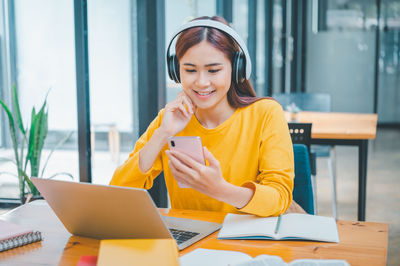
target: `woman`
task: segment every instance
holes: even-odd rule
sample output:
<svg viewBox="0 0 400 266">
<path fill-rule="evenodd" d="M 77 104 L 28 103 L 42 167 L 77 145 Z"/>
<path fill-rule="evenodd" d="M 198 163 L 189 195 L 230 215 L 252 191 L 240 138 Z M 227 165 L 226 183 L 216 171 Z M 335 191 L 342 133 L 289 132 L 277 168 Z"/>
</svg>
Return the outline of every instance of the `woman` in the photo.
<svg viewBox="0 0 400 266">
<path fill-rule="evenodd" d="M 233 212 L 241 212 L 265 216 L 278 215 L 286 211 L 292 200 L 294 170 L 292 145 L 287 124 L 281 106 L 273 100 L 256 97 L 254 90 L 246 78 L 238 79 L 236 75 L 237 65 L 236 58 L 240 49 L 233 37 L 216 28 L 200 26 L 187 29 L 181 32 L 176 42 L 177 76 L 176 80 L 181 82 L 183 90 L 176 99 L 165 106 L 137 142 L 133 151 L 126 162 L 116 170 L 110 184 L 115 185 L 137 187 L 148 189 L 152 187 L 154 178 L 163 170 L 171 202 L 172 208 Z M 185 154 L 167 149 L 167 139 L 171 136 L 201 136 L 207 165 L 201 165 Z M 229 25 L 222 17 L 202 17 L 197 20 L 209 19 L 223 25 Z M 183 183 L 191 188 L 180 188 L 177 182 Z"/>
</svg>

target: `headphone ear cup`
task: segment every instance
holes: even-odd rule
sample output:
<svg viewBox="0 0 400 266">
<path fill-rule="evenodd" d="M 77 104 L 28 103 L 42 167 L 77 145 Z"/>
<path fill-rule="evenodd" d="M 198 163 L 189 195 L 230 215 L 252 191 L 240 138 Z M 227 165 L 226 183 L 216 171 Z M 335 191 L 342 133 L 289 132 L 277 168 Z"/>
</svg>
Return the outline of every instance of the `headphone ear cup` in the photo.
<svg viewBox="0 0 400 266">
<path fill-rule="evenodd" d="M 174 62 L 173 60 L 174 66 L 174 70 L 176 78 L 176 80 L 174 80 L 178 83 L 180 83 L 180 67 L 178 59 L 175 55 L 174 58 Z"/>
<path fill-rule="evenodd" d="M 245 68 L 246 66 L 246 62 L 244 54 L 241 52 L 236 52 L 234 58 L 232 66 L 232 80 L 237 84 L 244 82 L 244 81 L 246 78 Z"/>
<path fill-rule="evenodd" d="M 181 83 L 180 82 L 179 63 L 177 58 L 176 55 L 171 55 L 170 57 L 169 55 L 167 62 L 168 74 L 171 80 L 173 80 L 177 83 Z"/>
<path fill-rule="evenodd" d="M 172 68 L 171 63 L 172 59 L 171 56 L 167 56 L 167 71 L 168 75 L 171 80 L 175 80 L 173 78 L 172 72 Z"/>
</svg>

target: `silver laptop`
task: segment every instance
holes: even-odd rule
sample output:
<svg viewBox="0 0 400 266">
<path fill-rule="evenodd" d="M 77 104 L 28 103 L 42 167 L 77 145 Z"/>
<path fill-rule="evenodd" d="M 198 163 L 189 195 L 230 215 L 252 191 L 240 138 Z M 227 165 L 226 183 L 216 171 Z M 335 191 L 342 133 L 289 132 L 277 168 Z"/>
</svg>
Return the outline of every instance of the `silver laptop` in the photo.
<svg viewBox="0 0 400 266">
<path fill-rule="evenodd" d="M 146 190 L 142 189 L 71 182 L 37 178 L 31 178 L 32 181 L 66 228 L 71 234 L 99 239 L 161 239 L 176 238 L 179 250 L 183 249 L 221 228 L 221 224 L 190 219 L 161 216 L 153 201 Z"/>
</svg>

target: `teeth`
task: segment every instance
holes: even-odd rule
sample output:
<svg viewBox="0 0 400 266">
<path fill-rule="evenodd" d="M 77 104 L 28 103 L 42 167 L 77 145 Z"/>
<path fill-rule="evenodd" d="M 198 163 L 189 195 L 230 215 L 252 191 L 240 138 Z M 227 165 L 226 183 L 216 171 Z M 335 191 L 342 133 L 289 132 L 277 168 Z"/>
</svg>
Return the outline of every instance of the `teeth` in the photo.
<svg viewBox="0 0 400 266">
<path fill-rule="evenodd" d="M 203 96 L 211 94 L 213 91 L 207 92 L 200 92 L 196 91 L 196 93 Z"/>
</svg>

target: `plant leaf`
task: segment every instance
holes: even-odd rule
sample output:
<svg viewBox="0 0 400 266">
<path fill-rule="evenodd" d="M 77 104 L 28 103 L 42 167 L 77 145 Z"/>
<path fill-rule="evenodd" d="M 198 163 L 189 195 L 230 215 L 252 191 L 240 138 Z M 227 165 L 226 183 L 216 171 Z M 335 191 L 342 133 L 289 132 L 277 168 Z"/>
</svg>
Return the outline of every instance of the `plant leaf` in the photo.
<svg viewBox="0 0 400 266">
<path fill-rule="evenodd" d="M 19 102 L 17 89 L 15 84 L 13 84 L 12 91 L 12 100 L 13 102 L 16 119 L 18 126 L 24 137 L 26 135 L 25 128 L 24 130 L 23 122 L 21 114 Z"/>
<path fill-rule="evenodd" d="M 25 181 L 28 185 L 28 187 L 30 191 L 33 195 L 37 195 L 41 194 L 39 192 L 34 185 L 25 172 L 24 174 L 23 172 L 23 176 L 25 180 Z"/>
<path fill-rule="evenodd" d="M 45 110 L 46 106 L 46 100 L 45 100 L 40 110 L 34 118 L 32 122 L 29 140 L 29 149 L 28 156 L 30 161 L 31 171 L 31 176 L 38 176 L 39 172 L 40 164 L 41 154 L 45 139 L 47 135 L 48 129 L 48 123 L 47 118 L 48 114 Z"/>
<path fill-rule="evenodd" d="M 13 145 L 15 159 L 16 161 L 17 167 L 20 167 L 20 164 L 18 156 L 18 144 L 17 139 L 15 126 L 14 119 L 10 110 L 6 104 L 0 99 L 0 105 L 2 106 L 6 113 L 8 117 L 9 123 L 9 128 L 12 141 Z"/>
<path fill-rule="evenodd" d="M 32 108 L 31 119 L 31 123 L 36 115 L 35 107 Z"/>
<path fill-rule="evenodd" d="M 71 179 L 75 179 L 74 178 L 70 173 L 64 172 L 61 172 L 54 174 L 47 179 L 51 179 L 59 175 L 66 175 L 70 177 Z"/>
<path fill-rule="evenodd" d="M 28 147 L 28 153 L 26 157 L 27 161 L 31 161 L 33 155 L 34 147 L 35 131 L 36 133 L 37 121 L 38 118 L 33 109 L 32 116 L 31 125 L 30 129 Z"/>
<path fill-rule="evenodd" d="M 36 125 L 36 112 L 35 107 L 32 108 L 31 119 L 31 124 L 28 143 L 28 149 L 26 158 L 25 165 L 24 169 L 26 169 L 27 164 L 31 157 L 33 152 L 33 140 L 32 129 L 34 132 L 34 128 Z"/>
<path fill-rule="evenodd" d="M 47 136 L 48 130 L 48 112 L 44 112 L 44 109 L 41 110 L 42 114 L 40 118 L 38 126 L 37 145 L 37 151 L 36 155 L 37 159 L 37 166 L 35 173 L 36 177 L 39 173 L 41 158 L 42 150 L 44 146 L 45 140 Z"/>
<path fill-rule="evenodd" d="M 23 156 L 24 152 L 25 144 L 28 145 L 28 140 L 26 134 L 23 139 L 23 144 L 22 142 L 23 148 L 21 152 L 21 166 L 24 165 L 23 171 L 26 172 L 26 169 L 28 161 L 27 154 L 28 156 L 27 152 L 24 158 Z M 27 132 L 29 132 L 29 128 L 27 126 L 26 131 Z M 25 163 L 24 161 L 25 158 Z"/>
<path fill-rule="evenodd" d="M 21 168 L 22 170 L 22 166 L 24 163 L 24 150 L 26 142 L 26 135 L 23 135 L 21 140 L 20 147 L 20 162 Z M 26 163 L 25 162 L 25 166 L 23 170 L 25 172 Z"/>
<path fill-rule="evenodd" d="M 53 148 L 48 156 L 42 169 L 42 171 L 40 177 L 43 177 L 44 172 L 47 166 L 48 162 L 54 151 L 64 144 L 64 143 L 68 141 L 74 132 L 72 130 L 68 135 L 59 141 Z"/>
</svg>

